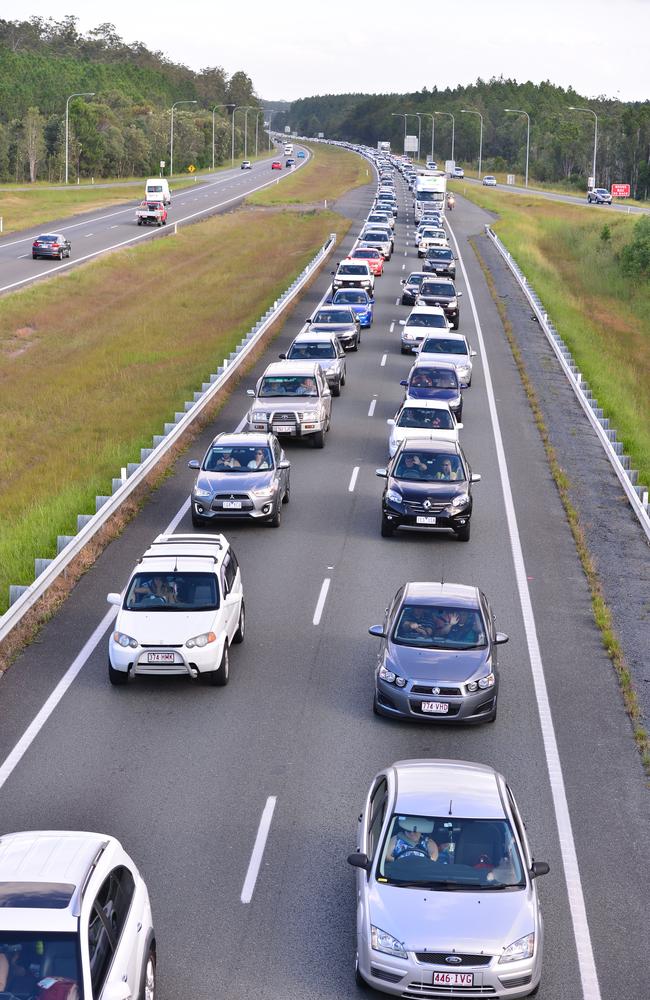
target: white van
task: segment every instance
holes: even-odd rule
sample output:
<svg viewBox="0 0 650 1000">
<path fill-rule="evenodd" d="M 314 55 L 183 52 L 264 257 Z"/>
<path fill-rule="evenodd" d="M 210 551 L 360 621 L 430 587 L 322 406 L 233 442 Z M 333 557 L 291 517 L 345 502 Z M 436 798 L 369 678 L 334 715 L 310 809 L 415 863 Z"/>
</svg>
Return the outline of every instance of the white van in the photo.
<svg viewBox="0 0 650 1000">
<path fill-rule="evenodd" d="M 164 178 L 151 178 L 146 180 L 145 195 L 145 200 L 150 201 L 161 201 L 166 205 L 171 205 L 171 196 L 168 181 Z"/>
</svg>

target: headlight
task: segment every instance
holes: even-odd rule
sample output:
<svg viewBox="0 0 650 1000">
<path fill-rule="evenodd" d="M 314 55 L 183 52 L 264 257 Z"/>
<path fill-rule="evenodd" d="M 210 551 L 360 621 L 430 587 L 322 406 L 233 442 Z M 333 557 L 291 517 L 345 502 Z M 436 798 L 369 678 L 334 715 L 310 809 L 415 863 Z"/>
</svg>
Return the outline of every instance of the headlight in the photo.
<svg viewBox="0 0 650 1000">
<path fill-rule="evenodd" d="M 499 964 L 507 963 L 524 959 L 531 958 L 534 953 L 534 949 L 535 937 L 534 932 L 524 936 L 507 946 L 499 959 Z"/>
<path fill-rule="evenodd" d="M 494 686 L 495 682 L 495 677 L 493 673 L 491 673 L 484 677 L 478 680 L 478 687 L 481 689 L 486 689 Z"/>
<path fill-rule="evenodd" d="M 469 502 L 469 494 L 463 493 L 453 498 L 451 502 L 451 506 L 455 508 L 460 508 L 466 506 Z"/>
<path fill-rule="evenodd" d="M 415 333 L 409 331 L 405 329 L 403 332 L 403 339 L 406 340 L 411 341 L 415 339 L 416 337 Z"/>
<path fill-rule="evenodd" d="M 405 959 L 408 957 L 407 953 L 400 942 L 391 935 L 377 927 L 371 924 L 371 946 L 374 950 Z"/>
<path fill-rule="evenodd" d="M 186 641 L 186 647 L 191 648 L 197 647 L 201 648 L 217 640 L 214 632 L 207 632 L 191 638 Z"/>
<path fill-rule="evenodd" d="M 379 670 L 379 674 L 380 678 L 384 680 L 388 683 L 395 683 L 396 678 L 396 674 L 392 671 L 388 670 L 383 664 Z"/>
<path fill-rule="evenodd" d="M 269 486 L 264 488 L 254 489 L 251 490 L 251 493 L 255 496 L 259 498 L 268 498 L 274 495 L 277 490 L 277 483 L 275 482 Z"/>
<path fill-rule="evenodd" d="M 394 503 L 402 503 L 402 498 L 401 494 L 397 491 L 393 489 L 388 489 L 386 493 L 386 499 Z"/>
<path fill-rule="evenodd" d="M 312 422 L 318 420 L 318 411 L 305 411 L 298 414 L 300 421 L 308 421 Z"/>
<path fill-rule="evenodd" d="M 123 633 L 116 631 L 113 635 L 114 641 L 122 647 L 125 648 L 129 647 L 133 648 L 137 648 L 138 644 L 137 640 Z"/>
<path fill-rule="evenodd" d="M 260 411 L 256 410 L 251 412 L 251 419 L 254 421 L 266 421 L 267 415 L 265 411 Z"/>
<path fill-rule="evenodd" d="M 196 486 L 193 492 L 195 497 L 200 498 L 210 498 L 212 495 L 212 491 L 197 487 Z"/>
</svg>

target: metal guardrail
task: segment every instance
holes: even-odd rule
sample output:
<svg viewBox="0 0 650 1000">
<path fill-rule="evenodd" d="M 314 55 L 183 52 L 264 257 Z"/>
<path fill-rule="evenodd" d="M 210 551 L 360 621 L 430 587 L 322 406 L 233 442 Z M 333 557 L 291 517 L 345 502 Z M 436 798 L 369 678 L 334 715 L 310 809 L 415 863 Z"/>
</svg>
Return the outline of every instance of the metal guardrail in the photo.
<svg viewBox="0 0 650 1000">
<path fill-rule="evenodd" d="M 610 423 L 577 366 L 569 350 L 549 318 L 543 304 L 510 253 L 490 226 L 486 225 L 485 230 L 488 237 L 499 252 L 524 293 L 572 388 L 599 440 L 619 480 L 649 542 L 650 538 L 650 522 L 648 488 L 638 483 L 638 472 L 632 469 L 630 457 L 624 453 L 622 443 L 617 440 L 617 433 Z"/>
<path fill-rule="evenodd" d="M 59 576 L 117 510 L 145 480 L 175 444 L 222 390 L 256 347 L 270 327 L 294 300 L 335 246 L 337 234 L 330 234 L 328 241 L 283 294 L 242 340 L 238 346 L 194 396 L 194 400 L 186 402 L 184 411 L 175 414 L 174 422 L 165 424 L 163 435 L 154 436 L 152 449 L 142 449 L 140 463 L 130 463 L 119 479 L 113 479 L 113 494 L 96 498 L 97 512 L 93 515 L 78 515 L 79 531 L 75 536 L 59 536 L 59 554 L 52 560 L 35 560 L 37 577 L 29 587 L 10 587 L 12 602 L 8 610 L 0 619 L 0 643 L 4 640 Z"/>
</svg>

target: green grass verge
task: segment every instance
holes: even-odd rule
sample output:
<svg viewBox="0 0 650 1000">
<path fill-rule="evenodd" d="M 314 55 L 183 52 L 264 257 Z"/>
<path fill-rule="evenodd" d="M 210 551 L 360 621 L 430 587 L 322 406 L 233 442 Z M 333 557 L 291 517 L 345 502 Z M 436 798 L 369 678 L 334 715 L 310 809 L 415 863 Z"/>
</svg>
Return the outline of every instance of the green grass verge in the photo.
<svg viewBox="0 0 650 1000">
<path fill-rule="evenodd" d="M 529 176 L 529 187 L 545 192 L 564 195 L 570 195 L 584 198 L 586 205 L 586 186 L 584 190 L 568 182 L 545 182 Z M 482 177 L 489 173 L 496 178 L 499 184 L 507 185 L 507 176 L 514 171 L 493 171 L 482 169 Z M 648 201 L 627 198 L 625 199 L 615 199 L 615 203 L 636 206 L 648 209 L 649 205 Z M 450 181 L 450 187 L 454 187 L 457 193 L 466 194 L 462 180 Z M 465 178 L 478 180 L 478 169 L 465 168 Z M 516 187 L 524 187 L 524 174 L 515 174 Z"/>
<path fill-rule="evenodd" d="M 626 663 L 621 645 L 614 628 L 611 612 L 605 600 L 600 580 L 593 560 L 590 553 L 578 511 L 571 499 L 571 482 L 558 460 L 556 451 L 551 443 L 537 394 L 528 374 L 504 303 L 498 294 L 492 277 L 483 260 L 475 240 L 470 241 L 475 252 L 499 315 L 525 390 L 549 463 L 550 469 L 563 505 L 589 589 L 594 620 L 601 634 L 602 643 L 616 671 L 625 707 L 632 724 L 634 741 L 641 756 L 646 774 L 650 775 L 650 736 L 643 724 L 643 715 L 630 671 Z"/>
<path fill-rule="evenodd" d="M 223 360 L 260 315 L 302 269 L 331 232 L 345 233 L 350 223 L 331 212 L 267 210 L 260 207 L 220 216 L 180 231 L 178 235 L 118 252 L 94 263 L 0 300 L 0 351 L 2 379 L 0 398 L 0 482 L 0 611 L 7 607 L 9 583 L 29 583 L 33 580 L 34 558 L 54 556 L 57 534 L 75 534 L 77 513 L 94 512 L 94 495 L 109 493 L 111 480 L 129 461 L 139 461 L 140 448 L 151 445 L 151 439 Z"/>
<path fill-rule="evenodd" d="M 631 238 L 635 218 L 601 209 L 586 212 L 581 208 L 529 196 L 508 194 L 467 186 L 463 195 L 499 217 L 492 225 L 540 297 L 550 317 L 570 349 L 577 364 L 618 433 L 642 483 L 650 486 L 650 335 L 650 282 L 624 277 L 616 256 Z"/>
</svg>

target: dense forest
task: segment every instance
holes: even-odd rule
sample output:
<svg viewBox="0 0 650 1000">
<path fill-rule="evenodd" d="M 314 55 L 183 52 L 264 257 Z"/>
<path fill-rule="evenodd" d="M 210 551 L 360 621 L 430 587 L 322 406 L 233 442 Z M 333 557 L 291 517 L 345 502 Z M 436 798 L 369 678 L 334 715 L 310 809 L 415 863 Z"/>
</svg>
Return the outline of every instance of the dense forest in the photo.
<svg viewBox="0 0 650 1000">
<path fill-rule="evenodd" d="M 63 180 L 65 159 L 65 106 L 69 95 L 92 92 L 95 96 L 74 98 L 69 105 L 69 177 L 117 177 L 158 173 L 161 159 L 169 163 L 171 105 L 180 100 L 197 102 L 179 106 L 174 113 L 174 173 L 179 173 L 191 163 L 198 168 L 212 165 L 214 107 L 214 161 L 219 164 L 231 157 L 232 107 L 242 108 L 235 115 L 235 154 L 240 155 L 244 147 L 243 125 L 248 125 L 248 152 L 255 151 L 256 124 L 260 150 L 265 141 L 260 103 L 251 80 L 242 70 L 229 77 L 221 67 L 208 67 L 197 73 L 171 61 L 162 53 L 149 51 L 142 42 L 126 43 L 108 22 L 83 35 L 78 30 L 76 17 L 69 16 L 60 21 L 38 17 L 23 21 L 0 20 L 0 181 Z"/>
<path fill-rule="evenodd" d="M 479 79 L 474 85 L 442 90 L 435 89 L 408 94 L 365 95 L 361 94 L 327 95 L 294 101 L 288 113 L 274 116 L 274 127 L 289 126 L 300 134 L 314 136 L 321 132 L 328 138 L 364 143 L 375 147 L 378 140 L 391 140 L 393 150 L 402 150 L 405 118 L 392 115 L 421 113 L 422 156 L 431 151 L 431 114 L 435 114 L 435 155 L 438 160 L 450 159 L 452 122 L 448 114 L 455 115 L 455 160 L 465 164 L 478 163 L 480 122 L 476 115 L 460 113 L 462 108 L 477 111 L 483 115 L 483 172 L 509 171 L 522 176 L 525 170 L 527 118 L 504 112 L 508 108 L 526 111 L 531 120 L 529 176 L 540 181 L 566 182 L 584 190 L 592 170 L 595 121 L 593 115 L 569 110 L 569 106 L 592 108 L 598 117 L 597 185 L 609 187 L 613 181 L 631 183 L 633 197 L 647 199 L 650 195 L 650 102 L 624 103 L 605 98 L 589 99 L 546 82 L 538 85 L 499 78 L 486 82 Z M 408 117 L 408 134 L 418 134 L 418 118 Z"/>
</svg>

